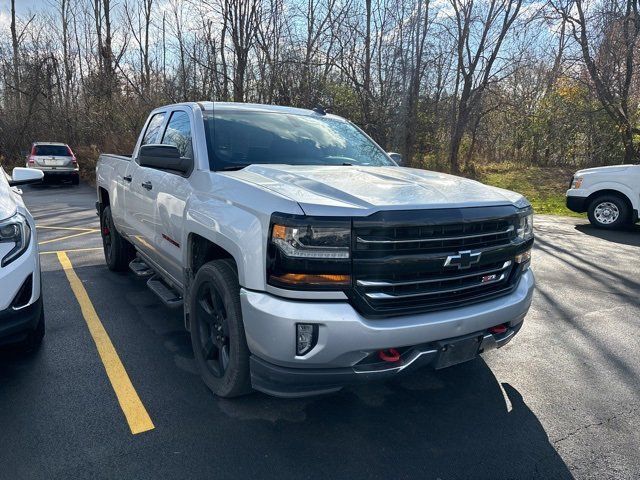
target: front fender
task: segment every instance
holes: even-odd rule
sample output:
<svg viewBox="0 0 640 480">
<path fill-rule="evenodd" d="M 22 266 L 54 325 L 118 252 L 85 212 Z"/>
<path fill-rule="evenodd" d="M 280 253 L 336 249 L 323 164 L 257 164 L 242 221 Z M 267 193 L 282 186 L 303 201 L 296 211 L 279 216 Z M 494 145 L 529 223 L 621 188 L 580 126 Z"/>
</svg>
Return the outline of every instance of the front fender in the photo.
<svg viewBox="0 0 640 480">
<path fill-rule="evenodd" d="M 637 210 L 640 209 L 640 199 L 638 199 L 630 187 L 622 183 L 613 181 L 600 181 L 585 187 L 586 197 L 603 190 L 612 190 L 617 191 L 625 195 L 631 204 L 633 209 Z"/>
<path fill-rule="evenodd" d="M 190 201 L 185 218 L 185 237 L 183 241 L 185 245 L 189 244 L 189 235 L 196 234 L 208 240 L 229 252 L 234 259 L 238 269 L 239 284 L 243 287 L 254 290 L 264 290 L 266 283 L 266 247 L 271 213 L 266 213 L 226 200 L 209 196 L 193 196 Z M 291 202 L 277 201 L 273 211 L 287 211 L 291 209 Z M 183 265 L 190 265 L 190 249 L 186 248 L 184 254 Z"/>
</svg>

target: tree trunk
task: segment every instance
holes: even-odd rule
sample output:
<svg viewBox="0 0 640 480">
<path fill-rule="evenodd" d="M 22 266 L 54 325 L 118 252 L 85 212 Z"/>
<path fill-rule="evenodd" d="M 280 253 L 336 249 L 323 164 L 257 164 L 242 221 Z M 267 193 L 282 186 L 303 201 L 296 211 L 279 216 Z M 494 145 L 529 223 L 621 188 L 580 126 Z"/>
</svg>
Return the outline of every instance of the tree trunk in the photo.
<svg viewBox="0 0 640 480">
<path fill-rule="evenodd" d="M 464 131 L 464 127 L 462 126 L 460 121 L 458 120 L 454 127 L 450 145 L 449 158 L 449 164 L 451 169 L 451 173 L 456 174 L 456 175 L 461 173 L 461 170 L 459 162 L 459 152 L 462 141 Z"/>
<path fill-rule="evenodd" d="M 11 0 L 11 23 L 10 27 L 11 31 L 12 46 L 13 60 L 12 58 L 13 74 L 14 104 L 15 112 L 19 112 L 21 107 L 20 82 L 19 57 L 19 44 L 16 27 L 16 23 L 15 0 Z"/>
<path fill-rule="evenodd" d="M 638 158 L 636 149 L 634 145 L 634 140 L 633 129 L 629 126 L 622 131 L 622 140 L 624 145 L 625 151 L 624 163 L 629 164 L 637 162 Z"/>
</svg>

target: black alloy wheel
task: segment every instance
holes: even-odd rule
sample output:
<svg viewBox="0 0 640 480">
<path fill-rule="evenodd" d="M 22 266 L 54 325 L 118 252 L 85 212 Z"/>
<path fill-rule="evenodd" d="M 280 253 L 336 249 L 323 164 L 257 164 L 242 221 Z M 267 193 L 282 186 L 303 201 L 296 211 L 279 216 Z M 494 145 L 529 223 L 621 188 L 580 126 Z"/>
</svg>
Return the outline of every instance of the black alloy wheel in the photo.
<svg viewBox="0 0 640 480">
<path fill-rule="evenodd" d="M 218 378 L 222 378 L 229 365 L 229 332 L 226 307 L 211 281 L 201 283 L 197 293 L 197 324 L 200 330 L 199 341 L 203 360 L 211 374 Z"/>
<path fill-rule="evenodd" d="M 226 398 L 242 395 L 252 391 L 251 387 L 249 361 L 250 356 L 245 334 L 240 301 L 240 288 L 235 263 L 230 259 L 221 259 L 208 262 L 199 268 L 187 294 L 190 329 L 194 359 L 204 382 L 215 395 Z"/>
</svg>

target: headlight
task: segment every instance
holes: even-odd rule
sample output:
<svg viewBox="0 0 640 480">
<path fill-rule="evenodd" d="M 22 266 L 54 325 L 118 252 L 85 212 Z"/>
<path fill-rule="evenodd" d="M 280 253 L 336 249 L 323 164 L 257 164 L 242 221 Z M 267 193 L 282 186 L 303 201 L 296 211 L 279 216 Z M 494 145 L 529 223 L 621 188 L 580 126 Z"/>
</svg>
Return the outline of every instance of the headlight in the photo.
<svg viewBox="0 0 640 480">
<path fill-rule="evenodd" d="M 0 243 L 15 243 L 14 247 L 2 258 L 0 265 L 3 267 L 7 265 L 23 254 L 30 244 L 31 232 L 27 219 L 22 215 L 18 213 L 12 217 L 0 222 Z"/>
<path fill-rule="evenodd" d="M 351 225 L 349 219 L 337 219 L 322 217 L 309 217 L 275 214 L 272 217 L 268 249 L 267 269 L 268 283 L 281 288 L 298 289 L 328 290 L 343 289 L 349 286 L 351 281 L 350 268 Z"/>
<path fill-rule="evenodd" d="M 528 240 L 533 238 L 533 210 L 529 209 L 523 212 L 519 218 L 519 222 L 517 230 L 517 238 L 520 240 Z"/>
<path fill-rule="evenodd" d="M 570 188 L 573 189 L 580 189 L 583 182 L 583 178 L 581 177 L 573 177 Z"/>
<path fill-rule="evenodd" d="M 349 259 L 350 229 L 338 227 L 325 227 L 309 225 L 297 226 L 290 226 L 274 224 L 272 228 L 272 242 L 279 247 L 285 255 L 292 257 L 307 258 L 342 259 Z"/>
</svg>

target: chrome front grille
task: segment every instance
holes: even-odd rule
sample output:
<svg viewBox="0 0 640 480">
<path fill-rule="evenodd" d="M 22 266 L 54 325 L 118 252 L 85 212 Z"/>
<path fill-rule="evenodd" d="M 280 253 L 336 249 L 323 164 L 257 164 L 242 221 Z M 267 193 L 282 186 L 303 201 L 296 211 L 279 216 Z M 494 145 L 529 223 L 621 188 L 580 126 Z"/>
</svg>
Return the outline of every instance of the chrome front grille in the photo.
<svg viewBox="0 0 640 480">
<path fill-rule="evenodd" d="M 450 308 L 486 300 L 512 291 L 521 273 L 513 258 L 525 247 L 517 239 L 518 216 L 514 207 L 492 207 L 485 209 L 474 209 L 386 212 L 361 219 L 354 219 L 353 264 L 353 288 L 349 295 L 355 307 L 367 316 L 381 317 Z M 459 258 L 461 253 L 466 260 L 451 265 L 446 259 Z"/>
<path fill-rule="evenodd" d="M 505 220 L 496 220 L 496 221 L 465 224 L 435 225 L 386 228 L 367 228 L 356 237 L 357 249 L 362 250 L 396 251 L 417 249 L 423 251 L 438 251 L 450 249 L 475 249 L 503 243 L 511 238 L 516 228 Z"/>
<path fill-rule="evenodd" d="M 511 271 L 512 261 L 508 260 L 498 268 L 485 269 L 461 275 L 451 274 L 438 275 L 434 278 L 419 278 L 415 280 L 393 281 L 378 281 L 356 280 L 357 285 L 365 289 L 365 296 L 372 299 L 390 299 L 413 298 L 446 294 L 452 294 L 478 288 L 486 287 L 503 282 L 507 279 Z"/>
</svg>

